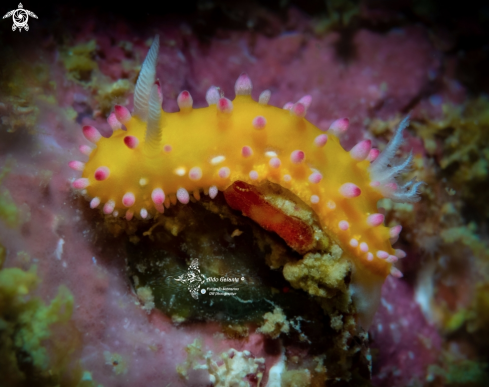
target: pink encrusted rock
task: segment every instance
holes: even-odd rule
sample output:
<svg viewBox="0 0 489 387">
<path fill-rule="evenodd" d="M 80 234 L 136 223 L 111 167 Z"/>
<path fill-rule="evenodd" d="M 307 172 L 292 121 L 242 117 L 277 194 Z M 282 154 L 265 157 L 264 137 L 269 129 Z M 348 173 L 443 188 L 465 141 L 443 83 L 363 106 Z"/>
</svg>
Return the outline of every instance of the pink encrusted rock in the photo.
<svg viewBox="0 0 489 387">
<path fill-rule="evenodd" d="M 371 348 L 377 352 L 375 364 L 377 368 L 373 370 L 373 382 L 376 387 L 398 387 L 410 385 L 425 379 L 428 373 L 428 367 L 438 361 L 441 351 L 442 339 L 435 326 L 427 322 L 419 306 L 416 302 L 413 288 L 406 280 L 399 280 L 389 276 L 383 286 L 381 304 L 369 331 L 372 339 Z"/>
<path fill-rule="evenodd" d="M 236 76 L 244 70 L 251 76 L 256 94 L 267 88 L 273 88 L 272 103 L 282 107 L 286 102 L 298 100 L 306 90 L 312 97 L 313 101 L 308 113 L 308 119 L 317 124 L 326 119 L 324 126 L 328 126 L 338 116 L 350 117 L 351 129 L 348 136 L 357 139 L 364 117 L 368 117 L 373 109 L 377 116 L 386 117 L 393 111 L 398 111 L 407 107 L 430 80 L 429 72 L 438 71 L 441 62 L 439 56 L 433 54 L 433 48 L 425 31 L 419 27 L 407 27 L 384 34 L 360 29 L 351 41 L 353 53 L 347 64 L 339 57 L 334 46 L 340 38 L 339 34 L 331 33 L 321 38 L 307 38 L 299 32 L 280 36 L 274 38 L 258 37 L 253 53 L 247 51 L 247 34 L 232 33 L 226 42 L 213 42 L 204 57 L 198 61 L 198 47 L 193 53 L 193 71 L 200 95 L 212 84 L 221 85 L 224 93 L 231 93 Z M 221 70 L 218 80 L 212 70 L 218 64 Z"/>
<path fill-rule="evenodd" d="M 25 266 L 16 253 L 24 250 L 38 266 L 38 273 L 42 281 L 39 290 L 42 296 L 49 299 L 61 284 L 66 285 L 75 296 L 74 324 L 82 335 L 81 356 L 82 365 L 98 383 L 108 386 L 116 384 L 112 366 L 105 361 L 103 352 L 119 353 L 128 363 L 127 373 L 118 385 L 160 386 L 162 378 L 176 386 L 185 385 L 174 369 L 186 360 L 185 349 L 198 335 L 207 349 L 217 353 L 231 348 L 250 351 L 254 356 L 265 358 L 267 370 L 278 361 L 278 355 L 267 353 L 267 339 L 261 334 L 252 333 L 247 341 L 215 339 L 219 329 L 216 323 L 176 326 L 170 318 L 157 311 L 147 314 L 141 307 L 124 272 L 124 250 L 97 228 L 97 222 L 73 196 L 67 180 L 76 175 L 65 166 L 73 157 L 69 150 L 84 139 L 76 123 L 66 119 L 66 109 L 73 106 L 82 125 L 95 125 L 105 136 L 111 132 L 105 117 L 92 112 L 99 108 L 94 92 L 87 92 L 83 86 L 67 81 L 65 72 L 56 62 L 54 53 L 50 51 L 53 78 L 56 82 L 56 106 L 41 104 L 39 128 L 43 134 L 30 137 L 38 149 L 0 148 L 0 165 L 4 164 L 7 152 L 13 155 L 18 165 L 2 183 L 10 192 L 16 204 L 29 214 L 19 229 L 10 229 L 0 223 L 1 241 L 9 251 L 6 266 Z M 158 71 L 164 96 L 163 107 L 169 111 L 177 110 L 176 97 L 181 90 L 189 89 L 196 107 L 206 106 L 205 93 L 211 85 L 220 86 L 226 98 L 233 99 L 235 79 L 244 71 L 249 74 L 254 86 L 253 96 L 256 100 L 264 89 L 272 90 L 271 105 L 280 106 L 309 94 L 313 99 L 305 117 L 325 130 L 337 117 L 349 117 L 351 125 L 343 140 L 351 146 L 363 136 L 363 121 L 370 117 L 391 118 L 408 107 L 419 96 L 433 76 L 441 76 L 440 56 L 430 43 L 427 31 L 420 27 L 408 27 L 381 33 L 360 29 L 354 35 L 351 43 L 354 55 L 347 61 L 340 59 L 334 47 L 341 37 L 337 32 L 318 37 L 298 31 L 273 37 L 247 32 L 226 32 L 226 39 L 212 39 L 206 45 L 180 24 L 149 23 L 146 30 L 136 30 L 121 22 L 107 22 L 107 30 L 101 31 L 97 28 L 99 20 L 96 15 L 78 22 L 75 43 L 95 39 L 97 43 L 97 63 L 102 74 L 114 80 L 127 79 L 133 84 L 137 75 L 136 67 L 148 49 L 147 38 L 158 32 L 161 39 Z M 378 355 L 374 359 L 374 384 L 380 386 L 404 386 L 415 380 L 425 380 L 427 366 L 438 358 L 441 342 L 435 328 L 428 323 L 414 300 L 414 291 L 410 282 L 389 277 L 383 289 L 381 305 L 370 331 Z M 460 99 L 465 90 L 453 78 L 453 71 L 445 75 L 440 93 L 443 101 Z M 423 99 L 414 108 L 414 115 L 421 109 L 438 109 L 437 99 Z M 423 154 L 421 140 L 407 136 L 409 149 L 415 145 L 415 153 Z M 295 12 L 298 25 L 308 26 L 309 21 Z M 304 354 L 300 349 L 287 348 L 291 354 Z M 40 47 L 29 54 L 46 53 Z M 124 41 L 130 45 L 113 44 Z"/>
</svg>

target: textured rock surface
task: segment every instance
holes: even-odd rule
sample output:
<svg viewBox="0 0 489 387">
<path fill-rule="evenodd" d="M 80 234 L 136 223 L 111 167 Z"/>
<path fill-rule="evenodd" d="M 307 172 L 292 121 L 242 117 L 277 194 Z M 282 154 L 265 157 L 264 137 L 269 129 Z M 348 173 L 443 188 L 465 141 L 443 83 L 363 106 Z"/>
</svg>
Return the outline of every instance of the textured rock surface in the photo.
<svg viewBox="0 0 489 387">
<path fill-rule="evenodd" d="M 66 41 L 58 41 L 54 21 L 36 30 L 33 20 L 29 33 L 7 38 L 11 45 L 3 49 L 2 59 L 9 58 L 0 88 L 0 166 L 10 165 L 11 171 L 1 181 L 1 191 L 8 190 L 17 210 L 14 221 L 9 223 L 3 210 L 0 223 L 0 242 L 7 250 L 5 266 L 26 268 L 36 263 L 40 279 L 39 293 L 46 302 L 56 297 L 58 285 L 66 285 L 74 295 L 73 322 L 83 338 L 79 356 L 83 369 L 90 371 L 94 380 L 104 385 L 161 385 L 161 380 L 178 386 L 187 384 L 174 370 L 188 358 L 184 349 L 200 336 L 206 349 L 220 355 L 232 347 L 238 351 L 250 351 L 255 358 L 264 357 L 267 371 L 281 356 L 262 334 L 251 333 L 247 341 L 219 337 L 220 326 L 216 323 L 175 326 L 175 322 L 155 309 L 149 315 L 142 308 L 126 277 L 125 268 L 126 251 L 120 240 L 107 233 L 100 217 L 87 210 L 87 203 L 74 197 L 68 182 L 75 175 L 67 167 L 68 161 L 78 158 L 76 147 L 84 141 L 79 125 L 95 123 L 110 134 L 105 118 L 114 102 L 124 102 L 132 92 L 139 65 L 147 50 L 147 40 L 159 32 L 162 42 L 158 71 L 165 98 L 163 105 L 169 112 L 177 110 L 176 97 L 181 90 L 189 89 L 197 107 L 205 104 L 205 92 L 210 85 L 220 86 L 227 97 L 232 97 L 234 81 L 242 71 L 248 72 L 254 84 L 254 98 L 264 89 L 272 90 L 271 104 L 279 106 L 308 94 L 312 95 L 313 103 L 308 113 L 308 120 L 325 129 L 335 118 L 348 116 L 353 128 L 343 139 L 346 146 L 364 137 L 372 138 L 365 126 L 373 127 L 374 119 L 391 120 L 413 109 L 413 118 L 441 115 L 440 101 L 459 103 L 464 97 L 464 90 L 454 78 L 454 64 L 431 41 L 427 30 L 419 26 L 394 28 L 382 33 L 359 28 L 348 43 L 351 49 L 347 57 L 339 55 L 340 33 L 332 32 L 323 36 L 313 36 L 308 28 L 311 20 L 295 12 L 296 29 L 274 35 L 223 30 L 204 44 L 184 20 L 149 21 L 142 29 L 94 13 L 63 24 Z M 407 279 L 388 279 L 384 286 L 381 306 L 371 328 L 373 384 L 380 386 L 405 386 L 418 381 L 421 385 L 434 378 L 427 367 L 441 358 L 442 339 L 432 322 L 428 322 L 415 299 L 416 276 L 424 262 L 419 256 L 421 248 L 412 246 L 406 262 Z M 412 137 L 409 143 L 420 157 L 427 157 L 422 142 Z M 79 55 L 79 62 L 68 68 L 60 58 L 64 55 Z M 73 46 L 95 40 L 95 46 L 73 51 Z M 69 75 L 82 69 L 85 77 L 80 81 Z M 197 374 L 192 385 L 201 385 L 205 374 Z M 435 79 L 440 83 L 434 94 L 429 92 Z M 117 367 L 106 359 L 116 359 L 126 367 Z M 423 202 L 414 206 L 414 211 L 423 211 Z M 287 356 L 291 359 L 298 356 L 292 348 Z M 2 209 L 13 205 L 2 199 Z M 461 300 L 460 305 L 468 306 L 470 300 Z M 127 80 L 113 87 L 113 83 L 121 79 Z M 1 34 L 11 34 L 8 27 Z"/>
</svg>

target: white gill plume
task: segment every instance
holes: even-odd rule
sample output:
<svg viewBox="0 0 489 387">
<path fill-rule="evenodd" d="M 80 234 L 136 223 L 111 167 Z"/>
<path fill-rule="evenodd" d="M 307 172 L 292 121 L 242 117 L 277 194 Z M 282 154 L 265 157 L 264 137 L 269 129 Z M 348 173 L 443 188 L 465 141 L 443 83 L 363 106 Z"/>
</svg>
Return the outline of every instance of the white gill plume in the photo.
<svg viewBox="0 0 489 387">
<path fill-rule="evenodd" d="M 401 173 L 409 170 L 413 157 L 411 151 L 407 158 L 399 164 L 394 165 L 394 158 L 396 153 L 403 141 L 403 131 L 409 124 L 409 116 L 402 120 L 399 126 L 391 140 L 387 145 L 383 152 L 373 161 L 369 168 L 371 180 L 381 183 L 379 188 L 383 195 L 391 199 L 396 202 L 416 202 L 420 199 L 418 189 L 424 182 L 416 182 L 415 178 L 400 187 L 396 179 Z"/>
</svg>

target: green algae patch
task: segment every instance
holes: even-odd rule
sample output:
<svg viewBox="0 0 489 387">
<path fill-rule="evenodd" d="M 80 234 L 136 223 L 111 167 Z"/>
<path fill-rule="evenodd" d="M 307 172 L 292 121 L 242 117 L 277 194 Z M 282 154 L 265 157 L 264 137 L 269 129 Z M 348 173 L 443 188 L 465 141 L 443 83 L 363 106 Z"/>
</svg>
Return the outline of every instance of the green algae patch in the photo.
<svg viewBox="0 0 489 387">
<path fill-rule="evenodd" d="M 435 365 L 429 366 L 428 371 L 430 379 L 437 375 L 443 381 L 445 386 L 481 386 L 485 384 L 489 377 L 487 364 L 465 359 L 456 359 L 453 355 L 445 354 L 444 357 L 443 366 Z"/>
<path fill-rule="evenodd" d="M 5 188 L 1 187 L 1 184 L 3 180 L 10 172 L 13 164 L 13 160 L 9 158 L 4 166 L 0 169 L 0 221 L 3 221 L 8 227 L 13 228 L 18 227 L 26 217 L 22 212 L 17 206 L 14 201 L 9 191 Z"/>
<path fill-rule="evenodd" d="M 9 191 L 5 189 L 0 189 L 0 219 L 4 221 L 6 225 L 12 228 L 18 226 L 19 222 L 19 211 L 12 198 Z"/>
<path fill-rule="evenodd" d="M 344 29 L 353 25 L 359 17 L 361 10 L 360 2 L 353 0 L 334 0 L 326 3 L 326 8 L 327 12 L 319 17 L 315 18 L 312 22 L 312 27 L 315 34 L 321 36 L 331 31 Z"/>
<path fill-rule="evenodd" d="M 86 82 L 90 80 L 93 71 L 98 68 L 97 62 L 93 60 L 96 48 L 96 40 L 90 40 L 92 41 L 84 42 L 72 47 L 62 54 L 62 61 L 68 73 L 68 77 L 73 80 L 81 82 Z"/>
<path fill-rule="evenodd" d="M 12 198 L 9 191 L 1 186 L 2 182 L 5 178 L 11 171 L 14 162 L 12 158 L 7 158 L 7 160 L 0 170 L 0 220 L 4 222 L 8 227 L 13 228 L 17 227 L 20 222 L 20 212 L 18 208 Z"/>
<path fill-rule="evenodd" d="M 0 271 L 0 359 L 2 359 L 2 382 L 9 386 L 67 386 L 90 387 L 95 385 L 92 381 L 84 380 L 82 370 L 78 363 L 73 362 L 73 354 L 79 347 L 81 342 L 79 333 L 70 321 L 74 303 L 73 294 L 64 286 L 60 286 L 57 296 L 47 305 L 39 297 L 32 295 L 39 282 L 34 266 L 28 272 L 17 268 L 8 268 Z"/>
<path fill-rule="evenodd" d="M 458 310 L 456 313 L 451 315 L 444 324 L 445 329 L 449 334 L 456 331 L 463 327 L 471 334 L 476 335 L 480 343 L 487 345 L 489 344 L 488 340 L 489 314 L 489 283 L 481 281 L 476 285 L 475 294 L 469 307 Z"/>
<path fill-rule="evenodd" d="M 32 134 L 37 133 L 37 125 L 41 111 L 36 102 L 37 97 L 50 93 L 54 88 L 52 84 L 50 73 L 51 69 L 49 65 L 42 60 L 36 61 L 36 63 L 25 61 L 20 53 L 10 47 L 2 45 L 0 48 L 0 56 L 11 59 L 2 64 L 0 71 L 0 93 L 2 97 L 0 104 L 0 134 L 9 133 L 13 133 L 19 130 Z"/>
<path fill-rule="evenodd" d="M 6 257 L 6 250 L 0 243 L 0 270 L 1 270 L 5 261 Z"/>
<path fill-rule="evenodd" d="M 472 99 L 461 105 L 446 104 L 442 106 L 443 113 L 441 119 L 433 119 L 427 118 L 411 123 L 416 132 L 423 140 L 428 154 L 434 158 L 439 168 L 438 178 L 445 179 L 470 208 L 475 210 L 479 213 L 483 212 L 486 216 L 489 215 L 489 207 L 484 195 L 480 195 L 480 192 L 486 192 L 488 188 L 489 160 L 489 98 L 483 96 Z"/>
<path fill-rule="evenodd" d="M 71 47 L 67 47 L 61 55 L 61 59 L 67 72 L 67 78 L 72 81 L 77 83 L 90 90 L 91 94 L 95 96 L 94 101 L 96 108 L 94 115 L 108 116 L 114 105 L 115 104 L 125 104 L 128 94 L 134 90 L 134 81 L 137 77 L 137 67 L 132 60 L 127 60 L 123 63 L 123 67 L 126 74 L 132 80 L 126 79 L 120 79 L 115 81 L 102 73 L 96 60 L 95 55 L 97 48 L 97 42 L 93 38 L 92 40 L 75 45 Z"/>
<path fill-rule="evenodd" d="M 112 109 L 114 104 L 124 104 L 126 100 L 128 94 L 134 90 L 134 86 L 129 80 L 125 79 L 120 79 L 113 83 L 110 79 L 103 79 L 100 76 L 98 80 L 103 82 L 97 82 L 98 86 L 98 90 L 97 94 L 95 98 L 100 110 L 101 114 L 108 115 Z"/>
</svg>

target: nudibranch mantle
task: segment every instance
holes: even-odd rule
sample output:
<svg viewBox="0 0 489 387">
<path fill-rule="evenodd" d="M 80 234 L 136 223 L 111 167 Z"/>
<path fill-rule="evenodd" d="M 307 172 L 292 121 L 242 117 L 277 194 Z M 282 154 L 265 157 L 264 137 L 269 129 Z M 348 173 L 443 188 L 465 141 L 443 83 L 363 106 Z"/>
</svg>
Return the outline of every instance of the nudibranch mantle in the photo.
<svg viewBox="0 0 489 387">
<path fill-rule="evenodd" d="M 283 109 L 268 105 L 270 91 L 262 92 L 258 103 L 251 98 L 252 82 L 244 73 L 239 77 L 235 85 L 236 98 L 232 101 L 222 97 L 218 88 L 211 86 L 206 97 L 209 107 L 193 110 L 191 94 L 184 90 L 178 97 L 179 113 L 166 113 L 161 109 L 162 97 L 159 85 L 155 78 L 159 40 L 157 36 L 144 63 L 135 89 L 135 108 L 132 116 L 125 107 L 117 106 L 107 120 L 114 130 L 111 138 L 103 138 L 94 126 L 83 127 L 84 136 L 96 147 L 81 146 L 80 150 L 90 157 L 86 163 L 75 161 L 70 163 L 71 168 L 82 171 L 82 178 L 74 181 L 73 186 L 84 191 L 91 201 L 91 207 L 95 208 L 102 204 L 104 213 L 116 216 L 147 218 L 179 201 L 186 204 L 192 194 L 198 201 L 202 192 L 213 197 L 239 180 L 254 186 L 267 180 L 289 190 L 312 208 L 317 215 L 324 232 L 340 246 L 353 263 L 354 272 L 360 272 L 367 282 L 382 283 L 386 275 L 402 276 L 391 264 L 405 255 L 403 251 L 393 249 L 391 245 L 401 230 L 400 226 L 390 228 L 383 226 L 384 216 L 377 211 L 377 201 L 385 196 L 397 201 L 416 201 L 419 182 L 411 181 L 400 187 L 396 181 L 396 176 L 410 166 L 411 156 L 400 165 L 393 165 L 392 159 L 402 140 L 402 131 L 409 123 L 405 119 L 382 154 L 372 148 L 369 140 L 362 141 L 347 153 L 340 144 L 339 135 L 348 128 L 348 119 L 338 119 L 325 133 L 304 118 L 312 99 L 307 95 L 296 103 L 287 103 Z"/>
</svg>

